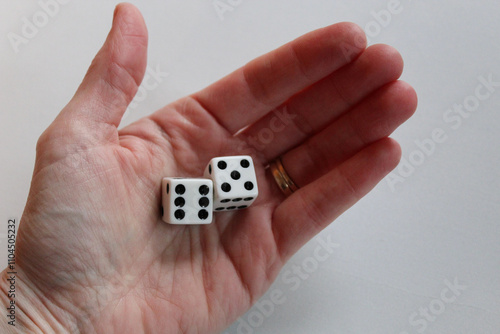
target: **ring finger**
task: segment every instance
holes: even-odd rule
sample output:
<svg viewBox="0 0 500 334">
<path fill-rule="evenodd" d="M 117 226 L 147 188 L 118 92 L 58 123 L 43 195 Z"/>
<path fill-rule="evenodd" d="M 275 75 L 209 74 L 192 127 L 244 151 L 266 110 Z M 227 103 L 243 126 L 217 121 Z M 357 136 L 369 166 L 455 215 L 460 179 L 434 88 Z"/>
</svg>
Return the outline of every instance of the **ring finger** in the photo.
<svg viewBox="0 0 500 334">
<path fill-rule="evenodd" d="M 304 186 L 325 174 L 364 148 L 377 141 L 390 135 L 394 130 L 411 116 L 416 109 L 417 101 L 416 93 L 411 86 L 404 82 L 399 81 L 383 87 L 374 93 L 351 111 L 345 114 L 326 128 L 299 146 L 286 153 L 282 156 L 282 162 L 292 180 L 299 186 Z"/>
</svg>

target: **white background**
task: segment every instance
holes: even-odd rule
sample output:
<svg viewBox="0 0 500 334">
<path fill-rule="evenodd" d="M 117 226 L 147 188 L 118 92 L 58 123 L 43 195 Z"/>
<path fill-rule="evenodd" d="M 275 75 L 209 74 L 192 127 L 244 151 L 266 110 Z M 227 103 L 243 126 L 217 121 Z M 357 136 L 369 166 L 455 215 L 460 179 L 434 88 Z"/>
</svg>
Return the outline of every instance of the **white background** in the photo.
<svg viewBox="0 0 500 334">
<path fill-rule="evenodd" d="M 388 43 L 399 49 L 406 62 L 403 78 L 415 87 L 419 96 L 419 106 L 416 115 L 393 135 L 403 146 L 403 158 L 409 163 L 395 171 L 393 178 L 382 181 L 374 191 L 303 248 L 284 269 L 270 291 L 282 296 L 270 307 L 270 292 L 261 299 L 261 307 L 252 309 L 226 332 L 231 333 L 500 333 L 500 114 L 500 86 L 459 124 L 443 118 L 455 104 L 471 103 L 481 76 L 500 83 L 500 2 L 491 0 L 473 1 L 442 0 L 438 1 L 400 0 L 399 12 L 378 24 L 373 13 L 388 9 L 390 0 L 371 1 L 283 0 L 264 1 L 222 0 L 234 9 L 218 16 L 212 0 L 171 0 L 165 1 L 134 1 L 144 14 L 150 33 L 149 66 L 170 74 L 126 115 L 125 125 L 184 95 L 200 89 L 255 57 L 311 30 L 341 21 L 353 21 L 367 29 L 372 43 Z M 75 0 L 60 6 L 59 12 L 16 52 L 6 37 L 11 32 L 21 35 L 22 17 L 32 18 L 41 8 L 37 1 L 2 1 L 0 5 L 0 122 L 1 126 L 0 201 L 0 264 L 6 264 L 6 225 L 9 218 L 20 219 L 28 191 L 34 161 L 36 140 L 72 95 L 109 30 L 115 1 Z M 446 139 L 424 154 L 417 144 L 431 138 L 434 129 L 441 129 Z M 336 243 L 334 251 L 319 264 L 315 255 L 319 239 Z M 455 294 L 447 289 L 447 281 L 463 286 Z M 301 267 L 306 275 L 293 272 L 294 266 Z M 419 314 L 430 308 L 427 317 Z"/>
</svg>

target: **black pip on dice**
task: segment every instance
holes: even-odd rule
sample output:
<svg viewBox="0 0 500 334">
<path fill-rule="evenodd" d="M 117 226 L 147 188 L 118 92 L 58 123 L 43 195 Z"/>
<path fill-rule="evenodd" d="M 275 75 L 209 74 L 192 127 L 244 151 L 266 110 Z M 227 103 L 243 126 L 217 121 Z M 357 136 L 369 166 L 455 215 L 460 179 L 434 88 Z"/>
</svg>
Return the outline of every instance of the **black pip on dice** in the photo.
<svg viewBox="0 0 500 334">
<path fill-rule="evenodd" d="M 162 180 L 162 219 L 166 222 L 172 224 L 211 224 L 213 216 L 213 211 L 228 211 L 248 208 L 253 203 L 258 195 L 258 190 L 255 169 L 251 156 L 231 156 L 229 157 L 221 157 L 212 159 L 205 170 L 204 178 L 175 178 L 167 177 Z"/>
<path fill-rule="evenodd" d="M 209 224 L 212 222 L 213 200 L 213 184 L 211 180 L 207 179 L 171 178 L 164 178 L 162 182 L 163 216 L 164 221 L 171 224 Z"/>
<path fill-rule="evenodd" d="M 228 157 L 219 157 L 211 160 L 205 170 L 204 177 L 209 178 L 213 181 L 214 187 L 214 211 L 220 211 L 242 209 L 246 208 L 252 204 L 258 195 L 258 190 L 255 170 L 252 158 L 249 156 L 232 156 Z"/>
</svg>

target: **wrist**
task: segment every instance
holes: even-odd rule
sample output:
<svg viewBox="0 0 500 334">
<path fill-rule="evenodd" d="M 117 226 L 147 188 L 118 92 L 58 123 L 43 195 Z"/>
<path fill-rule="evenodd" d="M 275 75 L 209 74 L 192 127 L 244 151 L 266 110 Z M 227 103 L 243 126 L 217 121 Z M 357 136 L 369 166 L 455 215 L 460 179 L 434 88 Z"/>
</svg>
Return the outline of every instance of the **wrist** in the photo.
<svg viewBox="0 0 500 334">
<path fill-rule="evenodd" d="M 71 328 L 70 317 L 55 316 L 63 312 L 54 312 L 55 307 L 53 303 L 43 298 L 36 288 L 25 279 L 21 270 L 17 267 L 13 270 L 7 268 L 0 273 L 0 306 L 3 310 L 0 313 L 0 328 L 2 333 L 58 333 L 75 332 L 75 330 L 68 330 Z"/>
</svg>

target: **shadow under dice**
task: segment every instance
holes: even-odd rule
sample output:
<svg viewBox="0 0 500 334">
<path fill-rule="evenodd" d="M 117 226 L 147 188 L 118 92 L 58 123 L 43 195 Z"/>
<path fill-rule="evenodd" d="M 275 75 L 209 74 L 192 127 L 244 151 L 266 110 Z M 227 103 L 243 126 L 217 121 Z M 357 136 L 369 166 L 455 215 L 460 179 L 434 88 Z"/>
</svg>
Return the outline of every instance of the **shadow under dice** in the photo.
<svg viewBox="0 0 500 334">
<path fill-rule="evenodd" d="M 258 189 L 255 170 L 252 158 L 249 156 L 231 156 L 229 157 L 221 157 L 212 159 L 205 170 L 204 177 L 209 178 L 213 181 L 214 189 L 214 211 L 235 210 L 248 208 L 253 203 L 258 195 Z"/>
<path fill-rule="evenodd" d="M 209 179 L 170 178 L 164 178 L 162 181 L 162 208 L 163 210 L 162 217 L 165 222 L 172 224 L 209 224 L 212 222 L 213 200 L 213 182 Z"/>
</svg>

